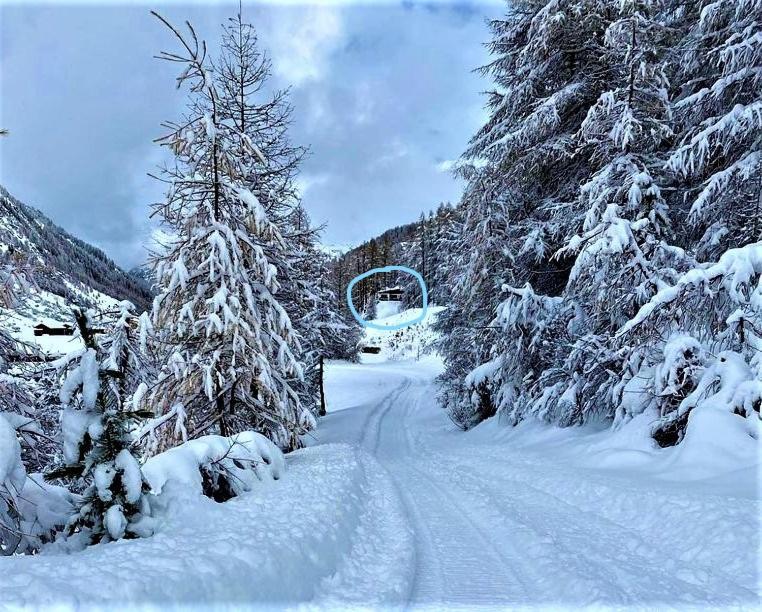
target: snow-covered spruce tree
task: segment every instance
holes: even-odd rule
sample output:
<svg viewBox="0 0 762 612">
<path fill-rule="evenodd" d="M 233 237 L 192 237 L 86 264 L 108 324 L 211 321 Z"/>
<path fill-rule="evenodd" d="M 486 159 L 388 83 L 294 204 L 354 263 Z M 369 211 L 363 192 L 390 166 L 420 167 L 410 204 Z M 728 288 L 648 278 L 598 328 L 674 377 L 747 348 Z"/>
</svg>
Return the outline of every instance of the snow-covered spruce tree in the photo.
<svg viewBox="0 0 762 612">
<path fill-rule="evenodd" d="M 335 310 L 335 297 L 327 283 L 328 263 L 326 255 L 314 251 L 314 261 L 316 274 L 312 289 L 307 295 L 304 313 L 298 324 L 302 331 L 305 367 L 305 378 L 308 394 L 319 401 L 317 413 L 321 416 L 326 415 L 326 399 L 324 385 L 325 359 L 342 359 L 352 361 L 356 361 L 361 332 L 360 328 L 354 320 L 349 320 Z"/>
<path fill-rule="evenodd" d="M 471 255 L 454 287 L 453 308 L 439 316 L 439 325 L 447 370 L 443 377 L 445 406 L 465 416 L 456 418 L 468 427 L 496 410 L 486 380 L 481 387 L 478 413 L 470 414 L 474 394 L 466 388 L 465 377 L 473 368 L 493 358 L 491 347 L 496 332 L 489 327 L 501 299 L 500 289 L 503 284 L 518 286 L 530 281 L 538 291 L 557 296 L 566 284 L 569 261 L 551 257 L 580 228 L 584 214 L 578 203 L 578 185 L 588 180 L 594 168 L 591 156 L 577 152 L 577 136 L 588 111 L 605 87 L 606 75 L 600 49 L 607 22 L 615 12 L 614 2 L 526 0 L 510 3 L 505 18 L 491 22 L 492 38 L 488 46 L 494 59 L 481 70 L 495 81 L 496 89 L 488 95 L 489 119 L 473 138 L 457 170 L 468 182 L 461 204 L 463 222 L 459 248 Z"/>
<path fill-rule="evenodd" d="M 547 421 L 562 421 L 564 401 L 558 401 L 565 391 L 563 376 L 559 376 L 558 365 L 563 363 L 568 346 L 578 329 L 574 305 L 562 297 L 550 297 L 536 294 L 528 282 L 523 288 L 504 287 L 505 300 L 499 305 L 493 325 L 498 327 L 492 359 L 471 372 L 465 381 L 473 390 L 481 384 L 492 384 L 496 389 L 495 399 L 499 413 L 507 423 L 516 424 L 530 414 Z"/>
<path fill-rule="evenodd" d="M 46 385 L 54 386 L 53 372 L 40 367 L 41 356 L 36 348 L 18 341 L 0 328 L 0 413 L 11 426 L 15 428 L 22 444 L 22 459 L 27 470 L 31 472 L 42 472 L 50 467 L 60 446 L 54 438 L 58 428 L 57 402 L 49 402 Z"/>
<path fill-rule="evenodd" d="M 422 277 L 428 288 L 431 284 L 431 271 L 430 267 L 431 247 L 431 236 L 433 225 L 432 218 L 421 213 L 416 228 L 415 240 L 408 244 L 403 256 L 407 266 L 417 271 Z M 420 308 L 422 304 L 422 294 L 420 285 L 415 277 L 409 274 L 401 273 L 397 277 L 397 282 L 404 291 L 402 308 L 406 309 Z"/>
<path fill-rule="evenodd" d="M 589 109 L 610 85 L 609 72 L 603 47 L 606 28 L 617 14 L 618 1 L 596 0 L 526 0 L 509 3 L 506 18 L 491 22 L 492 38 L 488 47 L 494 59 L 480 70 L 494 80 L 496 87 L 488 97 L 489 120 L 473 137 L 457 170 L 469 181 L 488 182 L 492 197 L 501 201 L 510 222 L 506 229 L 505 243 L 514 284 L 519 287 L 528 281 L 540 292 L 558 296 L 566 282 L 569 262 L 552 257 L 554 253 L 579 231 L 585 212 L 578 204 L 578 188 L 601 166 L 588 150 L 580 151 L 578 136 Z M 468 166 L 484 167 L 484 171 L 476 172 Z"/>
<path fill-rule="evenodd" d="M 471 369 L 489 359 L 495 331 L 491 324 L 498 301 L 500 287 L 507 281 L 505 275 L 510 273 L 510 260 L 505 248 L 508 222 L 504 200 L 491 189 L 491 179 L 488 175 L 481 180 L 471 179 L 462 202 L 464 219 L 457 251 L 464 254 L 454 286 L 452 301 L 448 309 L 439 315 L 435 329 L 444 335 L 439 349 L 443 352 L 446 368 L 440 379 L 442 383 L 441 400 L 450 418 L 459 426 L 466 429 L 495 414 L 496 407 L 492 391 L 485 382 L 475 391 L 468 388 L 464 379 Z M 491 168 L 473 169 L 475 173 L 487 173 Z"/>
<path fill-rule="evenodd" d="M 161 17 L 156 15 L 176 35 L 182 49 L 180 54 L 163 53 L 161 57 L 184 65 L 177 84 L 190 86 L 189 114 L 179 123 L 167 123 L 170 133 L 160 140 L 176 154 L 174 167 L 164 167 L 163 178 L 169 186 L 166 201 L 155 206 L 155 212 L 174 237 L 166 249 L 151 258 L 160 292 L 154 301 L 153 323 L 159 341 L 164 348 L 164 366 L 148 400 L 160 418 L 150 446 L 153 451 L 205 433 L 231 434 L 250 429 L 262 433 L 286 450 L 300 445 L 299 436 L 314 426 L 314 417 L 301 403 L 289 381 L 302 377 L 298 341 L 288 315 L 277 297 L 280 287 L 277 271 L 286 266 L 284 237 L 266 209 L 277 215 L 278 201 L 261 202 L 252 189 L 270 162 L 254 137 L 257 127 L 235 124 L 242 108 L 232 106 L 231 97 L 220 95 L 220 73 L 213 76 L 205 48 L 190 25 L 186 37 Z M 278 195 L 274 187 L 267 191 L 267 196 Z"/>
<path fill-rule="evenodd" d="M 336 309 L 336 297 L 331 289 L 329 276 L 331 264 L 330 258 L 316 247 L 318 230 L 312 227 L 306 212 L 300 204 L 294 211 L 290 219 L 291 223 L 288 275 L 283 288 L 283 303 L 293 322 L 300 339 L 300 358 L 304 365 L 304 380 L 294 382 L 303 404 L 315 414 L 324 416 L 326 403 L 324 388 L 324 359 L 356 359 L 361 330 L 354 321 L 350 321 Z"/>
<path fill-rule="evenodd" d="M 148 415 L 136 408 L 146 388 L 144 362 L 138 346 L 138 321 L 130 302 L 121 302 L 115 324 L 102 336 L 98 333 L 93 312 L 74 308 L 74 316 L 79 336 L 84 346 L 61 360 L 58 364 L 64 375 L 59 397 L 63 408 L 61 420 L 64 467 L 47 474 L 47 478 L 71 477 L 80 480 L 85 490 L 67 527 L 69 534 L 86 543 L 96 543 L 146 535 L 151 532 L 146 518 L 149 512 L 142 473 L 135 453 L 136 447 L 131 433 L 138 421 Z"/>
<path fill-rule="evenodd" d="M 762 76 L 762 35 L 760 31 L 761 0 L 698 0 L 692 3 L 674 2 L 675 25 L 687 34 L 673 52 L 674 62 L 681 68 L 674 80 L 681 85 L 673 102 L 677 139 L 666 164 L 676 175 L 671 206 L 681 209 L 697 233 L 688 237 L 690 247 L 697 238 L 696 251 L 701 260 L 715 260 L 728 248 L 740 246 L 762 239 Z"/>
<path fill-rule="evenodd" d="M 589 110 L 579 132 L 579 144 L 600 166 L 580 190 L 580 202 L 586 211 L 583 232 L 574 238 L 559 253 L 577 253 L 564 296 L 581 309 L 587 331 L 574 341 L 563 368 L 568 384 L 563 394 L 572 394 L 569 411 L 562 422 L 572 424 L 595 418 L 609 419 L 614 413 L 613 388 L 619 381 L 625 355 L 611 342 L 612 334 L 633 315 L 643 303 L 691 261 L 682 250 L 668 246 L 672 231 L 668 208 L 656 180 L 662 165 L 660 153 L 672 135 L 666 78 L 659 54 L 665 35 L 659 12 L 660 0 L 633 0 L 619 3 L 618 15 L 606 28 L 601 55 L 607 69 L 609 87 Z"/>
<path fill-rule="evenodd" d="M 453 281 L 461 255 L 456 251 L 461 230 L 461 207 L 455 207 L 449 204 L 441 204 L 437 211 L 436 217 L 437 221 L 431 247 L 430 298 L 432 303 L 446 306 L 451 302 Z"/>
<path fill-rule="evenodd" d="M 322 283 L 326 272 L 324 256 L 316 249 L 317 232 L 300 203 L 295 178 L 306 149 L 291 144 L 288 133 L 292 110 L 285 90 L 267 96 L 266 86 L 270 73 L 270 61 L 258 48 L 255 29 L 245 22 L 240 12 L 224 26 L 221 57 L 214 78 L 219 98 L 219 107 L 229 114 L 236 130 L 256 146 L 261 155 L 254 154 L 250 147 L 242 147 L 238 155 L 247 172 L 242 176 L 247 186 L 260 202 L 283 240 L 261 243 L 264 254 L 277 266 L 279 287 L 278 298 L 293 324 L 300 342 L 294 348 L 294 354 L 303 367 L 303 377 L 296 372 L 288 381 L 299 396 L 303 407 L 317 413 L 321 395 L 320 365 L 324 357 L 341 357 L 350 355 L 354 349 L 340 344 L 347 342 L 346 331 L 336 327 L 333 344 L 325 336 L 330 322 L 339 323 L 334 310 L 335 298 Z"/>
<path fill-rule="evenodd" d="M 691 411 L 703 402 L 746 418 L 758 420 L 762 398 L 762 242 L 726 251 L 716 263 L 702 264 L 680 276 L 673 284 L 661 288 L 618 332 L 618 337 L 629 345 L 662 347 L 657 355 L 633 368 L 621 391 L 624 401 L 629 391 L 646 391 L 652 402 L 621 401 L 618 416 L 623 421 L 651 406 L 659 410 L 661 421 L 654 430 L 654 438 L 663 446 L 675 444 L 682 439 Z"/>
<path fill-rule="evenodd" d="M 268 83 L 271 72 L 271 63 L 266 54 L 259 49 L 256 31 L 252 25 L 243 21 L 241 11 L 223 27 L 221 54 L 213 69 L 213 78 L 221 117 L 230 123 L 238 134 L 239 145 L 236 154 L 239 159 L 239 169 L 243 172 L 241 179 L 256 197 L 272 222 L 280 228 L 282 234 L 287 237 L 290 220 L 300 202 L 296 179 L 300 164 L 307 152 L 307 148 L 292 144 L 289 135 L 292 113 L 287 90 L 279 90 L 268 94 Z M 281 245 L 274 243 L 261 245 L 267 254 Z"/>
<path fill-rule="evenodd" d="M 519 291 L 522 298 L 517 305 L 517 290 L 511 290 L 497 321 L 507 335 L 525 333 L 515 328 L 517 321 L 534 327 L 559 326 L 556 316 L 561 313 L 568 324 L 546 340 L 541 353 L 551 361 L 537 360 L 537 344 L 528 340 L 516 342 L 501 339 L 492 357 L 502 359 L 503 369 L 497 371 L 502 407 L 514 422 L 528 412 L 567 426 L 593 419 L 609 419 L 614 413 L 612 394 L 627 354 L 612 342 L 612 335 L 664 282 L 674 278 L 676 268 L 687 265 L 685 253 L 666 244 L 671 232 L 668 208 L 652 174 L 659 171 L 662 163 L 659 154 L 671 135 L 667 85 L 658 52 L 664 36 L 658 12 L 658 2 L 638 1 L 617 3 L 597 13 L 606 18 L 603 38 L 588 40 L 588 47 L 598 49 L 600 71 L 607 77 L 595 86 L 604 85 L 573 138 L 576 153 L 591 161 L 590 176 L 583 181 L 570 211 L 584 212 L 581 231 L 555 254 L 559 259 L 573 262 L 562 296 L 565 305 L 558 304 L 547 314 L 543 297 L 532 308 L 538 321 L 523 316 L 516 320 L 516 309 L 522 312 L 530 305 L 523 302 L 535 293 L 528 288 Z"/>
<path fill-rule="evenodd" d="M 620 3 L 619 16 L 607 26 L 601 51 L 606 67 L 608 87 L 589 110 L 578 135 L 578 147 L 598 165 L 591 177 L 581 185 L 578 201 L 585 214 L 581 235 L 574 236 L 560 252 L 577 254 L 566 290 L 569 297 L 578 302 L 593 319 L 592 328 L 601 331 L 616 328 L 629 318 L 649 295 L 653 294 L 659 282 L 658 267 L 676 255 L 664 243 L 671 233 L 668 209 L 654 176 L 660 168 L 659 151 L 672 134 L 666 80 L 657 51 L 664 34 L 655 12 L 659 0 L 627 0 Z M 609 308 L 615 302 L 618 308 Z"/>
</svg>

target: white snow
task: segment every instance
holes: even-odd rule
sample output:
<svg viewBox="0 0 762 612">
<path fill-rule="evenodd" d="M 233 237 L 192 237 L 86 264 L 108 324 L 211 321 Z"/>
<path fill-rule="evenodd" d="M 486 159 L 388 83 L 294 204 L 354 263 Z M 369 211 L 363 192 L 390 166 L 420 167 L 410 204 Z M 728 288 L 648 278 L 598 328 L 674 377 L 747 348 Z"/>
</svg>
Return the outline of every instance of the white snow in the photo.
<svg viewBox="0 0 762 612">
<path fill-rule="evenodd" d="M 26 474 L 21 461 L 20 455 L 21 451 L 14 427 L 8 422 L 4 416 L 0 415 L 0 487 L 7 488 L 15 492 L 16 487 L 20 490 Z"/>
<path fill-rule="evenodd" d="M 278 479 L 264 477 L 235 499 L 219 504 L 201 495 L 198 466 L 211 460 L 234 460 L 239 449 L 215 435 L 191 442 L 150 460 L 143 470 L 156 497 L 151 504 L 156 527 L 154 536 L 93 546 L 63 558 L 56 548 L 34 557 L 0 558 L 4 605 L 40 608 L 123 607 L 162 609 L 172 606 L 224 609 L 233 608 L 366 609 L 404 607 L 427 610 L 604 607 L 654 609 L 670 607 L 755 608 L 760 605 L 757 539 L 760 510 L 757 487 L 758 458 L 743 449 L 731 455 L 723 443 L 723 432 L 745 421 L 726 411 L 693 410 L 691 419 L 708 419 L 692 423 L 681 446 L 657 449 L 648 434 L 656 415 L 647 409 L 613 431 L 584 427 L 561 429 L 528 420 L 513 428 L 492 419 L 465 433 L 457 430 L 437 404 L 434 379 L 442 365 L 434 355 L 414 360 L 388 360 L 382 355 L 360 364 L 329 363 L 326 383 L 329 412 L 303 449 L 290 454 Z M 272 445 L 249 437 L 247 451 L 263 458 Z M 109 527 L 119 529 L 117 510 Z M 705 436 L 695 446 L 690 436 Z M 274 453 L 269 469 L 278 464 Z"/>
<path fill-rule="evenodd" d="M 180 483 L 199 495 L 202 491 L 202 476 L 199 468 L 218 463 L 226 470 L 235 476 L 233 485 L 241 492 L 251 490 L 256 481 L 277 480 L 282 476 L 285 466 L 282 452 L 271 442 L 256 432 L 242 432 L 233 438 L 211 435 L 191 440 L 149 459 L 143 467 L 143 474 L 154 494 L 160 494 L 168 482 Z"/>
<path fill-rule="evenodd" d="M 128 449 L 122 449 L 117 455 L 114 462 L 116 468 L 122 473 L 122 483 L 127 501 L 131 503 L 137 502 L 141 494 L 143 480 L 140 467 L 136 459 Z"/>
<path fill-rule="evenodd" d="M 613 433 L 589 428 L 562 429 L 528 421 L 513 429 L 492 419 L 464 434 L 455 428 L 436 404 L 433 379 L 440 369 L 435 357 L 416 362 L 390 362 L 359 366 L 330 365 L 328 414 L 315 434 L 320 442 L 350 441 L 374 454 L 392 478 L 401 497 L 414 538 L 416 552 L 410 601 L 414 608 L 447 609 L 534 607 L 546 608 L 592 606 L 659 608 L 678 606 L 753 606 L 759 603 L 757 549 L 753 533 L 760 511 L 756 482 L 758 458 L 747 453 L 715 464 L 706 459 L 698 469 L 680 460 L 680 448 L 656 449 L 649 435 L 654 414 L 641 414 Z M 361 395 L 352 403 L 343 391 L 340 405 L 331 404 L 331 393 L 352 386 L 358 368 L 364 368 L 386 382 L 387 395 L 367 401 Z"/>
<path fill-rule="evenodd" d="M 219 504 L 175 482 L 168 486 L 157 531 L 153 537 L 102 544 L 65 557 L 53 552 L 38 557 L 0 558 L 4 605 L 66 609 L 81 607 L 111 609 L 116 605 L 159 610 L 171 605 L 196 608 L 277 607 L 307 602 L 322 609 L 328 606 L 386 605 L 404 601 L 412 579 L 413 545 L 400 502 L 388 476 L 371 457 L 356 448 L 339 444 L 301 450 L 288 456 L 289 472 L 279 481 L 265 481 L 244 496 Z"/>
<path fill-rule="evenodd" d="M 376 322 L 393 316 L 399 314 L 401 307 L 401 302 L 392 300 L 387 301 L 379 301 L 376 305 Z"/>
<path fill-rule="evenodd" d="M 61 327 L 64 323 L 73 324 L 71 313 L 71 305 L 64 298 L 44 290 L 35 289 L 24 294 L 23 304 L 13 310 L 0 307 L 0 321 L 5 329 L 15 338 L 33 346 L 49 356 L 58 356 L 70 353 L 83 347 L 81 339 L 76 336 L 34 336 L 34 327 L 40 323 L 53 327 Z M 88 299 L 97 304 L 98 309 L 103 311 L 114 310 L 120 301 L 88 288 L 85 293 L 82 287 L 67 282 L 68 289 L 76 296 Z"/>
<path fill-rule="evenodd" d="M 388 359 L 397 360 L 413 358 L 417 359 L 430 350 L 437 335 L 432 331 L 431 326 L 439 312 L 444 310 L 444 306 L 429 305 L 424 321 L 399 330 L 382 330 L 366 328 L 364 342 L 366 346 L 380 347 L 381 351 L 378 355 L 366 355 L 366 361 L 383 361 Z M 394 326 L 417 319 L 421 315 L 422 309 L 416 308 L 399 311 L 400 303 L 395 301 L 377 303 L 377 318 L 371 321 L 374 324 L 384 326 Z M 396 309 L 397 313 L 390 313 Z M 385 306 L 387 303 L 394 306 Z"/>
<path fill-rule="evenodd" d="M 125 535 L 125 529 L 127 525 L 127 521 L 122 511 L 122 508 L 118 503 L 109 507 L 105 514 L 104 522 L 110 537 L 114 540 L 119 540 Z"/>
</svg>

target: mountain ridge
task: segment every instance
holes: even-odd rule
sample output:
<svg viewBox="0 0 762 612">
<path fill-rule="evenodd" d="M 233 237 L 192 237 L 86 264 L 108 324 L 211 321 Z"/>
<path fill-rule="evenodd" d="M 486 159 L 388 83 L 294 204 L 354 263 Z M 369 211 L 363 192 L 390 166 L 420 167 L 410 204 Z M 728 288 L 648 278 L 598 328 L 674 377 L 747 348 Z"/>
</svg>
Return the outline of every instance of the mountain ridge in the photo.
<svg viewBox="0 0 762 612">
<path fill-rule="evenodd" d="M 71 284 L 79 284 L 83 290 L 91 289 L 120 300 L 128 299 L 141 309 L 147 308 L 151 301 L 151 288 L 145 280 L 120 268 L 104 251 L 76 237 L 58 225 L 39 210 L 17 199 L 4 186 L 0 184 L 0 256 L 6 256 L 10 253 L 18 253 L 32 262 L 35 281 L 41 288 L 72 302 L 88 300 L 81 291 L 74 291 Z"/>
</svg>

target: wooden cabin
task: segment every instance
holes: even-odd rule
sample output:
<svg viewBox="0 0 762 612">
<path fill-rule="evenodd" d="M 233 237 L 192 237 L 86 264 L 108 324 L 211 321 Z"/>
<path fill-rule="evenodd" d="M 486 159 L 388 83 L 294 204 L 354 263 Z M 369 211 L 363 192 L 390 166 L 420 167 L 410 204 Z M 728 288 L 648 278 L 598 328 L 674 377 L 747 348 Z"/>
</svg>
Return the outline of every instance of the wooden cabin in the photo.
<svg viewBox="0 0 762 612">
<path fill-rule="evenodd" d="M 65 324 L 61 327 L 51 327 L 45 324 L 41 323 L 37 325 L 33 329 L 34 336 L 69 336 L 73 335 L 73 328 L 70 324 Z"/>
<path fill-rule="evenodd" d="M 401 301 L 404 295 L 403 289 L 398 286 L 394 286 L 396 287 L 392 287 L 381 289 L 377 292 L 377 297 L 379 302 L 388 301 Z"/>
</svg>

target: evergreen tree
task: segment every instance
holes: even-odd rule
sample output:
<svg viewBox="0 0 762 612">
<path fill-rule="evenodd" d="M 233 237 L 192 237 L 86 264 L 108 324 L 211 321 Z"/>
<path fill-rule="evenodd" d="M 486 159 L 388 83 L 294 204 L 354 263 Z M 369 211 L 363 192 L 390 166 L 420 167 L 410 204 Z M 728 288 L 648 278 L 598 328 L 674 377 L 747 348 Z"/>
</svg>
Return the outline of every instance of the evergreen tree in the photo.
<svg viewBox="0 0 762 612">
<path fill-rule="evenodd" d="M 496 332 L 491 324 L 500 301 L 502 284 L 520 286 L 529 281 L 552 296 L 560 293 L 566 281 L 569 260 L 552 256 L 579 229 L 583 215 L 577 203 L 577 186 L 591 176 L 591 157 L 576 154 L 577 137 L 588 110 L 602 92 L 606 76 L 600 50 L 606 20 L 613 10 L 605 1 L 594 7 L 582 0 L 570 3 L 553 0 L 528 0 L 511 3 L 505 18 L 491 21 L 492 38 L 488 47 L 494 58 L 481 71 L 493 78 L 497 87 L 488 96 L 489 119 L 473 138 L 456 171 L 468 182 L 461 204 L 463 219 L 458 249 L 471 254 L 454 284 L 453 308 L 440 316 L 439 327 L 448 340 L 442 343 L 447 368 L 443 377 L 445 406 L 465 428 L 496 412 L 495 401 L 486 378 L 481 384 L 478 413 L 470 414 L 473 394 L 465 384 L 465 377 L 474 368 L 490 359 Z"/>
<path fill-rule="evenodd" d="M 698 0 L 692 3 L 674 3 L 675 26 L 687 34 L 673 52 L 675 63 L 681 68 L 675 78 L 681 85 L 673 102 L 677 138 L 666 165 L 675 173 L 673 206 L 687 209 L 687 219 L 697 232 L 696 254 L 702 259 L 715 259 L 726 249 L 762 239 L 762 127 L 762 89 L 759 84 L 762 67 L 762 44 L 759 33 L 762 4 L 759 0 Z"/>
<path fill-rule="evenodd" d="M 274 170 L 283 170 L 275 152 L 272 159 L 265 156 L 259 142 L 271 142 L 272 136 L 251 137 L 258 128 L 248 122 L 248 95 L 257 88 L 248 70 L 236 69 L 237 61 L 247 62 L 249 55 L 226 52 L 218 76 L 213 78 L 205 47 L 191 26 L 186 37 L 159 16 L 180 42 L 180 54 L 165 53 L 161 56 L 184 66 L 177 84 L 190 87 L 189 113 L 182 122 L 166 124 L 170 131 L 160 142 L 171 148 L 176 157 L 175 166 L 164 168 L 163 179 L 169 186 L 166 201 L 155 206 L 155 212 L 174 236 L 166 251 L 154 254 L 152 262 L 160 292 L 154 302 L 153 322 L 164 350 L 164 365 L 149 400 L 164 418 L 158 446 L 172 445 L 179 440 L 214 431 L 227 436 L 250 428 L 264 434 L 284 449 L 300 446 L 300 436 L 314 426 L 314 417 L 301 403 L 291 381 L 302 379 L 298 339 L 287 312 L 277 298 L 281 286 L 278 272 L 288 267 L 286 242 L 278 222 L 284 214 L 282 201 L 290 181 Z M 240 33 L 226 29 L 226 40 L 235 45 Z M 228 73 L 243 74 L 235 84 L 227 88 Z"/>
<path fill-rule="evenodd" d="M 79 336 L 85 348 L 69 355 L 62 364 L 64 377 L 60 392 L 62 406 L 63 456 L 66 466 L 48 474 L 47 478 L 74 477 L 85 485 L 85 490 L 68 526 L 69 533 L 78 532 L 86 542 L 95 543 L 145 535 L 151 531 L 145 518 L 150 511 L 144 493 L 147 489 L 135 452 L 135 445 L 130 432 L 138 420 L 148 415 L 136 408 L 146 388 L 144 361 L 137 344 L 137 320 L 131 303 L 122 301 L 115 325 L 103 338 L 98 339 L 93 311 L 73 310 Z"/>
<path fill-rule="evenodd" d="M 336 300 L 329 283 L 329 259 L 327 255 L 319 251 L 316 245 L 317 230 L 311 227 L 308 215 L 299 205 L 292 216 L 292 248 L 289 268 L 291 277 L 286 284 L 287 298 L 285 307 L 294 322 L 294 326 L 300 337 L 301 359 L 304 365 L 304 379 L 295 383 L 303 405 L 307 407 L 315 414 L 324 415 L 326 402 L 324 387 L 324 359 L 355 359 L 359 340 L 359 327 L 352 321 L 351 325 L 335 308 Z"/>
<path fill-rule="evenodd" d="M 513 424 L 531 415 L 566 426 L 596 420 L 617 424 L 650 407 L 662 418 L 653 435 L 661 445 L 679 443 L 690 411 L 703 402 L 727 407 L 748 420 L 759 407 L 758 249 L 759 163 L 759 86 L 758 1 L 689 3 L 654 0 L 584 0 L 568 2 L 547 1 L 513 3 L 506 18 L 492 23 L 494 60 L 485 69 L 500 87 L 490 95 L 491 118 L 474 138 L 459 167 L 469 182 L 462 203 L 461 249 L 471 249 L 470 266 L 456 261 L 454 309 L 439 318 L 446 366 L 443 389 L 446 409 L 458 424 L 467 428 L 498 410 Z M 484 240 L 485 222 L 502 229 L 490 242 Z M 474 322 L 488 331 L 480 337 L 466 331 Z M 714 264 L 696 263 L 711 253 L 723 253 Z M 502 208 L 482 204 L 489 191 Z M 501 305 L 490 304 L 502 290 Z"/>
<path fill-rule="evenodd" d="M 495 414 L 496 408 L 491 392 L 486 385 L 481 385 L 476 397 L 466 386 L 465 377 L 473 368 L 489 359 L 494 335 L 491 324 L 497 304 L 501 286 L 508 280 L 504 275 L 510 274 L 509 259 L 505 246 L 508 219 L 503 199 L 492 191 L 492 183 L 487 174 L 489 169 L 474 169 L 473 172 L 481 175 L 481 180 L 472 175 L 462 203 L 464 220 L 456 250 L 464 254 L 461 268 L 455 279 L 452 301 L 447 310 L 440 314 L 435 328 L 447 338 L 440 345 L 445 361 L 446 369 L 441 378 L 443 385 L 441 397 L 445 409 L 457 425 L 467 428 Z"/>
</svg>

